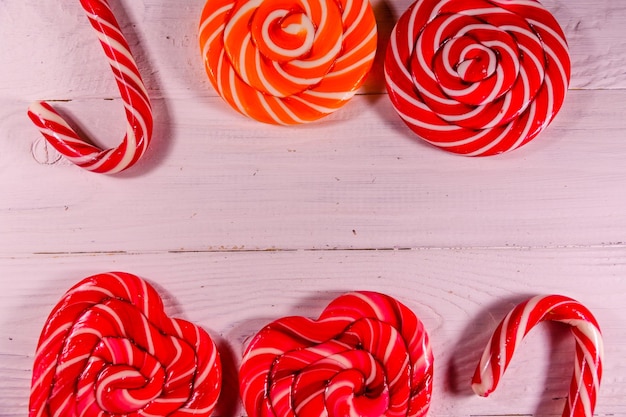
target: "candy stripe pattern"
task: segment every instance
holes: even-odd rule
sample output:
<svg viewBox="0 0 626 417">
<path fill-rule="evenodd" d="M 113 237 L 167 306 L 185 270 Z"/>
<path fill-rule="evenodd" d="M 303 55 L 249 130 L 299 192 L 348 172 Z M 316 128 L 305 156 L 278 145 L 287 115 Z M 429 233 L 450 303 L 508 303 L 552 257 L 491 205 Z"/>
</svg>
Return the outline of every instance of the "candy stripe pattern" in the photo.
<svg viewBox="0 0 626 417">
<path fill-rule="evenodd" d="M 102 47 L 107 57 L 123 101 L 127 123 L 123 140 L 118 147 L 102 150 L 80 138 L 79 134 L 46 102 L 35 102 L 28 108 L 28 115 L 49 143 L 60 153 L 73 163 L 92 172 L 111 174 L 120 172 L 134 165 L 144 154 L 150 143 L 153 127 L 152 109 L 148 94 L 128 45 L 106 0 L 81 0 L 81 4 L 85 10 L 91 24 L 96 31 Z"/>
<path fill-rule="evenodd" d="M 209 416 L 214 408 L 221 388 L 221 365 L 216 347 L 207 333 L 200 328 L 186 321 L 167 317 L 164 312 L 162 302 L 155 290 L 143 280 L 129 273 L 113 272 L 93 276 L 85 279 L 70 289 L 52 311 L 42 332 L 35 358 L 30 403 L 30 417 L 151 416 Z"/>
<path fill-rule="evenodd" d="M 592 417 L 602 376 L 603 342 L 597 321 L 588 309 L 573 299 L 558 295 L 547 296 L 537 296 L 515 307 L 498 326 L 484 352 L 473 378 L 472 387 L 475 393 L 481 396 L 488 396 L 497 386 L 516 349 L 524 337 L 534 326 L 543 321 L 555 321 L 570 325 L 576 342 L 575 357 L 575 367 L 569 390 L 569 394 L 562 417 Z"/>
<path fill-rule="evenodd" d="M 503 153 L 518 148 L 531 140 L 547 127 L 561 107 L 569 84 L 570 72 L 570 60 L 565 36 L 554 17 L 536 0 L 417 0 L 400 18 L 391 35 L 385 58 L 385 76 L 387 88 L 393 106 L 402 119 L 418 136 L 431 144 L 451 152 L 472 156 L 483 156 Z"/>
<path fill-rule="evenodd" d="M 300 317 L 282 318 L 268 325 L 257 334 L 246 349 L 240 370 L 240 392 L 249 417 L 274 417 L 359 416 L 363 417 L 398 416 L 424 416 L 429 408 L 432 388 L 433 359 L 428 336 L 421 321 L 406 307 L 391 297 L 374 292 L 355 292 L 341 296 L 330 303 L 317 320 Z"/>
<path fill-rule="evenodd" d="M 266 123 L 288 125 L 314 121 L 335 111 L 346 104 L 363 82 L 372 65 L 376 50 L 377 34 L 375 18 L 368 0 L 212 0 L 207 2 L 202 15 L 199 30 L 200 47 L 210 81 L 218 94 L 236 110 L 247 116 Z"/>
</svg>

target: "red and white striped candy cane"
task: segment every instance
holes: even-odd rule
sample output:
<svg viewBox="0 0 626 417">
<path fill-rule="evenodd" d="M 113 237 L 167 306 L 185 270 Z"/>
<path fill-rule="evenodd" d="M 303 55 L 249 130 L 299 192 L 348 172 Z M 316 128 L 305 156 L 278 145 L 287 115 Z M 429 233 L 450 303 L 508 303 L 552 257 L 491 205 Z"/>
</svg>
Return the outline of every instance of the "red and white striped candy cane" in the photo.
<svg viewBox="0 0 626 417">
<path fill-rule="evenodd" d="M 125 170 L 135 164 L 145 152 L 150 142 L 153 126 L 153 116 L 148 94 L 128 45 L 106 0 L 80 0 L 81 4 L 85 10 L 92 26 L 97 31 L 100 42 L 108 59 L 124 104 L 127 124 L 125 137 L 118 147 L 103 150 L 81 139 L 77 132 L 46 102 L 35 102 L 28 108 L 28 115 L 51 145 L 59 152 L 75 164 L 90 171 L 111 174 Z"/>
<path fill-rule="evenodd" d="M 472 388 L 477 395 L 488 396 L 496 387 L 510 361 L 515 350 L 527 333 L 537 324 L 543 321 L 556 321 L 570 325 L 576 341 L 575 353 L 576 357 L 574 373 L 570 385 L 569 394 L 562 417 L 591 417 L 594 410 L 602 374 L 603 342 L 598 323 L 590 311 L 578 302 L 568 297 L 557 295 L 546 296 L 537 296 L 518 305 L 510 312 L 498 326 L 485 350 L 472 380 Z"/>
</svg>

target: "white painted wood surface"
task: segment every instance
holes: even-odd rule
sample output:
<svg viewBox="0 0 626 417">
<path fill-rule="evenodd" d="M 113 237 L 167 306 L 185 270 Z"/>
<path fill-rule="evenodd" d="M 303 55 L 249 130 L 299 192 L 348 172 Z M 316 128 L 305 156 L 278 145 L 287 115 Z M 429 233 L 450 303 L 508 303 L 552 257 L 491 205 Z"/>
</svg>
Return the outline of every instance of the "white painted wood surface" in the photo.
<svg viewBox="0 0 626 417">
<path fill-rule="evenodd" d="M 110 1 L 148 85 L 154 103 L 156 123 L 154 145 L 136 168 L 114 178 L 92 174 L 70 165 L 47 147 L 25 115 L 30 101 L 50 98 L 101 145 L 116 145 L 123 133 L 123 113 L 115 86 L 96 39 L 77 1 L 0 0 L 0 333 L 0 413 L 2 417 L 27 415 L 31 365 L 39 332 L 51 307 L 73 283 L 93 273 L 125 269 L 156 284 L 170 313 L 201 324 L 219 341 L 227 370 L 226 395 L 216 416 L 244 416 L 234 396 L 234 376 L 244 342 L 267 322 L 289 313 L 314 317 L 338 293 L 356 289 L 378 290 L 398 298 L 420 315 L 430 332 L 436 355 L 436 381 L 431 416 L 518 415 L 560 415 L 573 363 L 573 345 L 566 330 L 546 325 L 533 332 L 512 363 L 502 386 L 489 400 L 471 397 L 468 380 L 489 333 L 514 303 L 536 293 L 561 293 L 579 299 L 597 315 L 605 335 L 606 369 L 596 413 L 603 416 L 626 415 L 626 309 L 626 36 L 626 9 L 621 1 L 553 0 L 545 3 L 563 26 L 570 45 L 573 67 L 571 89 L 554 124 L 531 144 L 508 155 L 481 159 L 457 158 L 416 141 L 393 112 L 382 83 L 380 60 L 361 94 L 339 112 L 316 124 L 291 128 L 260 125 L 236 114 L 210 89 L 196 43 L 196 26 L 204 1 Z M 410 2 L 374 0 L 383 45 L 394 22 Z"/>
</svg>

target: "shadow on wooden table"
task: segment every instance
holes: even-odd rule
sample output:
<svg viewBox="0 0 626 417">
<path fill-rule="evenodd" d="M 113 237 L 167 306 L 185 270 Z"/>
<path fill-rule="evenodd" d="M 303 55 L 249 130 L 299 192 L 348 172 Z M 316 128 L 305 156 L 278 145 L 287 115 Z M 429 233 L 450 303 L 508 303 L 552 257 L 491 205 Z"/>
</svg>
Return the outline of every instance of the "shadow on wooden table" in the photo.
<svg viewBox="0 0 626 417">
<path fill-rule="evenodd" d="M 477 314 L 472 326 L 467 328 L 454 347 L 447 365 L 445 386 L 452 395 L 461 396 L 474 396 L 471 386 L 471 381 L 477 365 L 492 334 L 502 319 L 518 304 L 534 295 L 521 295 L 502 300 L 487 307 Z M 573 344 L 567 345 L 574 340 L 569 333 L 568 325 L 549 325 L 546 329 L 548 333 L 548 341 L 546 345 L 548 363 L 544 372 L 545 377 L 543 381 L 536 381 L 537 384 L 543 384 L 542 395 L 538 400 L 533 415 L 560 415 L 567 395 L 573 364 L 574 351 Z M 519 398 L 520 392 L 510 394 Z M 507 378 L 505 373 L 503 380 Z"/>
</svg>

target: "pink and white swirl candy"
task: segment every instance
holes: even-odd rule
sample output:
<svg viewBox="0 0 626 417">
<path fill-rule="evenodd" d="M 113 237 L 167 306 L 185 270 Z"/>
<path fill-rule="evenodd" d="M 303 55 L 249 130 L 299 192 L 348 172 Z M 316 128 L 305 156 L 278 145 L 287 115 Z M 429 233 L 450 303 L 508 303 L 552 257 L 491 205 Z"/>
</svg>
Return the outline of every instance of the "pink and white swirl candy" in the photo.
<svg viewBox="0 0 626 417">
<path fill-rule="evenodd" d="M 30 417 L 153 416 L 209 416 L 214 408 L 221 388 L 221 365 L 216 347 L 207 333 L 199 327 L 180 319 L 171 319 L 164 313 L 161 299 L 151 286 L 136 276 L 121 272 L 111 272 L 86 278 L 70 289 L 52 311 L 43 329 L 35 357 L 30 402 Z"/>
<path fill-rule="evenodd" d="M 199 31 L 200 46 L 209 78 L 217 93 L 236 110 L 249 117 L 267 123 L 288 125 L 314 121 L 342 107 L 352 97 L 363 82 L 373 63 L 377 42 L 377 34 L 375 18 L 368 0 L 211 0 L 206 3 L 201 19 Z"/>
<path fill-rule="evenodd" d="M 102 47 L 107 57 L 123 101 L 127 121 L 124 138 L 118 147 L 102 150 L 84 140 L 78 134 L 59 114 L 48 102 L 34 102 L 28 109 L 28 115 L 49 143 L 60 153 L 73 163 L 92 172 L 111 174 L 120 172 L 134 165 L 143 155 L 147 149 L 151 140 L 153 125 L 152 110 L 148 94 L 126 40 L 106 0 L 80 0 L 81 4 L 85 10 L 91 24 L 96 31 Z"/>
<path fill-rule="evenodd" d="M 576 342 L 575 353 L 575 365 L 568 395 L 562 417 L 592 417 L 596 402 L 602 375 L 603 341 L 597 321 L 588 309 L 573 299 L 559 295 L 549 295 L 547 296 L 537 296 L 518 305 L 504 318 L 495 331 L 485 350 L 472 380 L 472 388 L 479 396 L 488 396 L 497 386 L 522 339 L 534 326 L 543 321 L 555 321 L 569 325 Z"/>
<path fill-rule="evenodd" d="M 537 0 L 417 0 L 400 18 L 391 35 L 385 58 L 385 77 L 390 99 L 395 109 L 403 120 L 419 137 L 432 144 L 448 151 L 471 156 L 493 155 L 513 150 L 529 142 L 548 126 L 561 107 L 569 84 L 570 60 L 565 37 L 557 21 Z"/>
<path fill-rule="evenodd" d="M 271 323 L 258 332 L 246 349 L 240 370 L 240 392 L 249 417 L 332 417 L 355 416 L 370 417 L 393 416 L 424 416 L 429 408 L 432 388 L 433 359 L 428 336 L 421 321 L 406 307 L 391 297 L 374 292 L 354 292 L 339 297 L 330 303 L 317 320 L 301 317 L 286 317 Z"/>
</svg>

